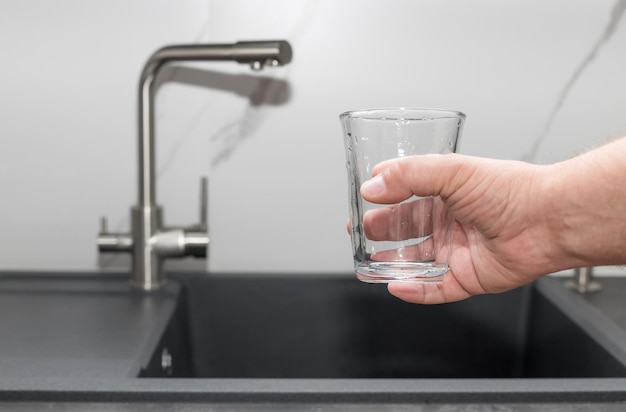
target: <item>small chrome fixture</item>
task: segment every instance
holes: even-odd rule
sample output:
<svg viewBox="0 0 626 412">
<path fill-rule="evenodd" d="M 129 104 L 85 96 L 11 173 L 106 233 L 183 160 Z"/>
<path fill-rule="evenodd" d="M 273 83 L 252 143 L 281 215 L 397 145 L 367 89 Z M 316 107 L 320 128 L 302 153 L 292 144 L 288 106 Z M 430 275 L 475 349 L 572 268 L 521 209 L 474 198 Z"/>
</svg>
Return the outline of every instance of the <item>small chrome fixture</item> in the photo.
<svg viewBox="0 0 626 412">
<path fill-rule="evenodd" d="M 583 268 L 579 268 L 575 269 L 574 278 L 569 280 L 564 283 L 566 287 L 582 294 L 590 293 L 598 291 L 602 289 L 601 283 L 593 279 L 593 267 L 587 267 Z"/>
<path fill-rule="evenodd" d="M 157 289 L 166 281 L 162 269 L 162 262 L 164 258 L 189 256 L 206 257 L 208 244 L 206 199 L 207 195 L 207 180 L 203 179 L 201 185 L 200 223 L 186 228 L 165 228 L 162 221 L 162 208 L 156 204 L 155 185 L 155 152 L 154 111 L 155 81 L 159 71 L 166 63 L 186 61 L 233 61 L 250 65 L 253 70 L 260 70 L 265 66 L 278 66 L 288 64 L 292 58 L 292 49 L 287 41 L 262 41 L 240 42 L 233 44 L 197 45 L 179 45 L 165 47 L 155 52 L 145 64 L 140 78 L 138 102 L 138 128 L 139 134 L 138 145 L 138 204 L 131 209 L 131 233 L 108 233 L 105 217 L 101 222 L 101 230 L 98 236 L 98 244 L 100 252 L 127 252 L 132 254 L 132 262 L 131 285 L 136 288 L 147 290 Z"/>
</svg>

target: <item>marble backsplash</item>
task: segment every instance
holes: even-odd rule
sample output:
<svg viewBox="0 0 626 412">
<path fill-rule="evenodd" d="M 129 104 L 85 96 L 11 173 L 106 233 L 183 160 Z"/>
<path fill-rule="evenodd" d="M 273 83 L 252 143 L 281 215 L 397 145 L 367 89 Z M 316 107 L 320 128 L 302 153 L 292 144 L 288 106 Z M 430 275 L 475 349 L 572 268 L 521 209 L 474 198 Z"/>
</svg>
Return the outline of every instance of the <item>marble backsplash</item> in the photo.
<svg viewBox="0 0 626 412">
<path fill-rule="evenodd" d="M 240 40 L 287 39 L 295 49 L 291 65 L 257 72 L 233 63 L 197 63 L 167 67 L 161 77 L 156 103 L 158 198 L 168 225 L 185 225 L 197 220 L 199 176 L 209 176 L 209 221 L 211 242 L 208 262 L 182 263 L 215 271 L 296 272 L 351 271 L 350 239 L 345 232 L 347 197 L 343 147 L 337 114 L 346 110 L 378 106 L 411 106 L 440 107 L 464 111 L 468 116 L 459 151 L 466 154 L 543 163 L 559 161 L 608 139 L 626 134 L 626 1 L 448 1 L 268 0 L 102 1 L 84 2 L 36 0 L 37 7 L 17 1 L 0 2 L 0 110 L 0 269 L 86 270 L 124 267 L 128 260 L 98 256 L 95 244 L 99 216 L 108 215 L 111 230 L 128 231 L 130 207 L 136 200 L 136 96 L 139 73 L 148 55 L 163 45 L 181 43 L 230 43 Z"/>
</svg>

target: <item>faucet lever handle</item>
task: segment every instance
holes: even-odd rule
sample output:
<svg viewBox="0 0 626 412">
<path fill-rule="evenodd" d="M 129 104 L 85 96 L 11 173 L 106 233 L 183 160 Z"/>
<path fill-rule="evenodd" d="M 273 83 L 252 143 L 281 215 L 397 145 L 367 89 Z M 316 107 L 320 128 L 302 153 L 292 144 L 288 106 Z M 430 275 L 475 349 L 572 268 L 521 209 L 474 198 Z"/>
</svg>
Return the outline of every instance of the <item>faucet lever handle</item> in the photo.
<svg viewBox="0 0 626 412">
<path fill-rule="evenodd" d="M 181 232 L 184 246 L 182 253 L 183 256 L 193 256 L 203 258 L 207 257 L 207 248 L 209 243 L 208 232 L 208 203 L 207 199 L 208 193 L 208 178 L 204 175 L 200 180 L 200 222 L 185 229 Z"/>
<path fill-rule="evenodd" d="M 203 175 L 200 179 L 200 209 L 199 214 L 200 220 L 199 225 L 202 229 L 206 231 L 208 227 L 208 177 Z"/>
<path fill-rule="evenodd" d="M 100 233 L 103 234 L 107 234 L 108 232 L 108 221 L 106 216 L 101 216 L 100 221 Z"/>
<path fill-rule="evenodd" d="M 103 216 L 100 219 L 100 233 L 98 234 L 97 241 L 98 248 L 100 252 L 131 252 L 133 244 L 132 236 L 127 233 L 111 233 L 108 229 L 108 221 L 107 217 Z"/>
<path fill-rule="evenodd" d="M 200 178 L 199 211 L 199 222 L 188 226 L 185 230 L 189 231 L 206 232 L 208 228 L 208 203 L 207 199 L 208 195 L 208 179 L 205 175 Z"/>
</svg>

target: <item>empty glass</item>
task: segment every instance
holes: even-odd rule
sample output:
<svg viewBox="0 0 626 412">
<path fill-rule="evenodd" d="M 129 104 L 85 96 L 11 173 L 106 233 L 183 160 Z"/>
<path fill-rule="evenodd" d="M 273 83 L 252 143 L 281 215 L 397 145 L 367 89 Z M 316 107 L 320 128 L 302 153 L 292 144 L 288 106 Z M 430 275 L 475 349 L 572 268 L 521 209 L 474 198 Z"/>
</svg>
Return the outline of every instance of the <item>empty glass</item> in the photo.
<svg viewBox="0 0 626 412">
<path fill-rule="evenodd" d="M 447 110 L 412 108 L 383 108 L 345 112 L 339 116 L 343 127 L 350 197 L 350 222 L 355 271 L 361 281 L 376 283 L 393 282 L 439 282 L 449 269 L 448 262 L 451 250 L 451 237 L 453 220 L 439 197 L 412 197 L 400 203 L 391 205 L 374 204 L 366 201 L 360 196 L 360 188 L 363 182 L 371 178 L 373 168 L 382 161 L 399 157 L 424 154 L 443 154 L 455 152 L 465 117 L 463 113 Z"/>
</svg>

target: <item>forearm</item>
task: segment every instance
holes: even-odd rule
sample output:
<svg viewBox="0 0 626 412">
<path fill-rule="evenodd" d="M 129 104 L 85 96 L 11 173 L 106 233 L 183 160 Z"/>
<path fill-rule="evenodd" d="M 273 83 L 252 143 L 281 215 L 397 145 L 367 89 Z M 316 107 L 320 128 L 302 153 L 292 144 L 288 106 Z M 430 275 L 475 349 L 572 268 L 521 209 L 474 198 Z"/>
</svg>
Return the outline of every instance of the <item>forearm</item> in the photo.
<svg viewBox="0 0 626 412">
<path fill-rule="evenodd" d="M 622 264 L 626 263 L 626 138 L 622 138 L 572 159 L 553 165 L 546 185 L 550 207 L 547 216 L 552 240 L 557 247 L 558 254 L 555 258 L 562 269 L 577 267 Z"/>
</svg>

